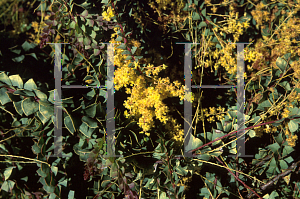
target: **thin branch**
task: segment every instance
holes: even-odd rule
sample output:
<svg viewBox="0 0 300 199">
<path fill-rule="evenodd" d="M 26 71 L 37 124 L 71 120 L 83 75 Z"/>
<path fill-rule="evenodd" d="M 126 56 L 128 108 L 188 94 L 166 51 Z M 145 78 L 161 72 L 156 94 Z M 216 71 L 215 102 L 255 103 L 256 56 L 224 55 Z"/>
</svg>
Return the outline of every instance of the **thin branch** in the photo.
<svg viewBox="0 0 300 199">
<path fill-rule="evenodd" d="M 299 161 L 295 162 L 283 172 L 279 174 L 265 184 L 261 186 L 260 185 L 260 190 L 258 191 L 262 191 L 265 190 L 272 185 L 278 180 L 279 180 L 280 177 L 283 177 L 289 175 L 297 166 L 300 162 L 300 160 L 297 160 Z M 250 199 L 253 195 L 253 193 L 249 193 L 246 197 Z"/>
<path fill-rule="evenodd" d="M 244 187 L 245 187 L 251 190 L 253 193 L 250 194 L 254 194 L 261 199 L 264 199 L 260 196 L 248 186 L 235 175 L 230 169 L 226 168 L 238 181 L 244 185 Z M 215 156 L 216 159 L 224 166 L 225 166 L 223 162 L 217 157 Z"/>
</svg>

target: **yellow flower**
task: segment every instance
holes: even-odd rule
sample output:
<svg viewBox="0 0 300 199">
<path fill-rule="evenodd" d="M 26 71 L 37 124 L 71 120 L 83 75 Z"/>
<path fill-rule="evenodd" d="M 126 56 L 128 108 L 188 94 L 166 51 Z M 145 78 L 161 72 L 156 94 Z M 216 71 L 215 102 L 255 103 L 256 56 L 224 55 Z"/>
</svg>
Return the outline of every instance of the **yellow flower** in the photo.
<svg viewBox="0 0 300 199">
<path fill-rule="evenodd" d="M 263 129 L 267 132 L 265 133 L 270 133 L 271 131 L 271 127 L 270 129 L 269 125 L 266 125 L 267 128 Z"/>
<path fill-rule="evenodd" d="M 246 21 L 243 23 L 243 26 L 246 30 L 249 26 L 250 28 L 250 25 L 248 21 Z"/>
<path fill-rule="evenodd" d="M 90 80 L 85 80 L 85 81 L 87 84 L 91 84 L 93 81 L 93 79 L 88 79 Z"/>
<path fill-rule="evenodd" d="M 242 28 L 238 28 L 237 31 L 238 34 L 243 34 L 243 29 Z"/>
<path fill-rule="evenodd" d="M 220 112 L 222 111 L 222 107 L 220 106 L 216 109 Z"/>
<path fill-rule="evenodd" d="M 211 115 L 215 115 L 216 114 L 216 110 L 215 107 L 209 107 L 210 111 L 210 112 Z"/>
<path fill-rule="evenodd" d="M 134 40 L 132 42 L 133 46 L 139 48 L 141 45 L 142 44 L 138 41 Z"/>
<path fill-rule="evenodd" d="M 214 116 L 212 116 L 206 120 L 209 120 L 207 121 L 211 123 L 215 121 L 215 120 Z"/>
<path fill-rule="evenodd" d="M 213 13 L 216 13 L 217 9 L 217 7 L 213 6 L 211 9 Z"/>
<path fill-rule="evenodd" d="M 112 20 L 109 18 L 114 17 L 113 11 L 112 11 L 111 7 L 108 7 L 108 10 L 103 12 L 102 15 L 104 20 L 108 21 Z"/>
<path fill-rule="evenodd" d="M 46 15 L 48 16 L 45 16 L 44 20 L 48 20 L 50 17 L 50 15 Z"/>
<path fill-rule="evenodd" d="M 283 118 L 287 118 L 289 115 L 290 111 L 289 110 L 285 108 L 283 114 L 282 112 L 282 116 Z"/>
<path fill-rule="evenodd" d="M 138 62 L 134 62 L 135 68 L 136 70 L 139 64 L 138 63 Z"/>
<path fill-rule="evenodd" d="M 129 116 L 129 115 L 127 111 L 127 110 L 124 111 L 124 115 L 127 119 Z"/>
<path fill-rule="evenodd" d="M 34 21 L 35 22 L 32 22 L 31 26 L 33 27 L 35 32 L 37 33 L 38 32 L 38 28 L 39 26 L 38 22 Z"/>
</svg>

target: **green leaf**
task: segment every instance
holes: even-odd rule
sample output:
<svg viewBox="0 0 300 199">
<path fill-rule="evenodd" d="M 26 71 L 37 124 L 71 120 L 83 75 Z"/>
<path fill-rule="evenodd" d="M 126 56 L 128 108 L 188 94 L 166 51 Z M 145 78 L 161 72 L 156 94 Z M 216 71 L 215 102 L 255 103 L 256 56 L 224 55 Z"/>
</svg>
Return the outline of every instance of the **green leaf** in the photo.
<svg viewBox="0 0 300 199">
<path fill-rule="evenodd" d="M 270 34 L 269 27 L 267 25 L 266 28 L 261 30 L 261 33 L 263 36 L 268 36 L 271 35 L 271 33 Z M 269 31 L 269 32 L 268 31 Z"/>
<path fill-rule="evenodd" d="M 166 192 L 161 191 L 159 198 L 162 199 L 168 199 L 169 197 L 168 198 Z"/>
<path fill-rule="evenodd" d="M 294 161 L 294 159 L 290 156 L 284 159 L 287 163 L 290 163 Z"/>
<path fill-rule="evenodd" d="M 291 89 L 290 84 L 286 81 L 282 81 L 284 82 L 280 82 L 279 85 L 283 87 L 285 90 L 290 91 Z"/>
<path fill-rule="evenodd" d="M 77 41 L 80 43 L 84 42 L 83 41 L 83 37 L 81 36 L 79 37 L 77 37 Z"/>
<path fill-rule="evenodd" d="M 287 65 L 287 62 L 283 59 L 280 57 L 278 57 L 276 61 L 276 64 L 282 72 L 286 69 Z"/>
<path fill-rule="evenodd" d="M 86 116 L 83 116 L 82 121 L 87 124 L 88 127 L 91 128 L 97 128 L 98 127 L 97 122 L 90 118 Z"/>
<path fill-rule="evenodd" d="M 93 104 L 92 104 L 87 107 L 86 107 L 85 111 L 87 115 L 88 116 L 92 118 L 94 118 L 96 114 L 96 110 L 97 104 L 95 103 Z"/>
<path fill-rule="evenodd" d="M 137 60 L 143 58 L 143 56 L 135 56 L 133 57 Z"/>
<path fill-rule="evenodd" d="M 22 116 L 24 112 L 23 113 L 22 105 L 22 101 L 18 101 L 20 102 L 13 102 L 13 104 L 18 114 Z"/>
<path fill-rule="evenodd" d="M 33 79 L 32 78 L 30 79 L 25 83 L 24 88 L 25 89 L 29 90 L 30 91 L 34 91 L 32 90 L 37 89 L 37 87 Z"/>
<path fill-rule="evenodd" d="M 116 48 L 119 48 L 125 50 L 126 49 L 126 45 L 125 44 L 121 44 Z"/>
<path fill-rule="evenodd" d="M 37 61 L 38 59 L 35 53 L 29 53 L 31 54 L 26 54 L 31 56 L 34 57 Z"/>
<path fill-rule="evenodd" d="M 45 123 L 51 118 L 46 118 L 39 112 L 37 112 L 37 115 L 39 119 L 40 119 L 43 124 L 47 124 Z"/>
<path fill-rule="evenodd" d="M 288 168 L 288 164 L 283 160 L 279 160 L 280 166 L 281 169 L 284 170 Z"/>
<path fill-rule="evenodd" d="M 25 55 L 21 55 L 21 56 L 13 58 L 11 59 L 15 62 L 19 62 L 23 61 L 23 60 L 25 57 Z"/>
<path fill-rule="evenodd" d="M 198 26 L 199 30 L 200 29 L 203 27 L 207 27 L 207 26 L 206 22 L 202 21 Z"/>
<path fill-rule="evenodd" d="M 64 123 L 66 127 L 70 132 L 73 136 L 75 132 L 75 126 L 70 116 L 68 116 L 64 118 Z"/>
<path fill-rule="evenodd" d="M 6 93 L 7 91 L 7 89 L 3 87 L 3 88 L 0 89 L 0 101 L 2 105 L 4 105 L 9 102 L 11 102 L 11 99 L 10 99 L 8 94 Z"/>
<path fill-rule="evenodd" d="M 6 72 L 2 72 L 1 74 L 0 72 L 0 81 L 10 86 L 12 86 L 12 84 L 10 78 L 4 73 Z"/>
<path fill-rule="evenodd" d="M 39 103 L 39 111 L 47 120 L 51 118 L 52 115 L 54 115 L 54 106 L 49 104 L 47 105 L 43 104 L 40 100 Z"/>
<path fill-rule="evenodd" d="M 288 124 L 289 129 L 291 133 L 293 133 L 297 131 L 298 129 L 298 125 L 299 127 L 298 123 L 297 123 L 292 120 L 290 120 Z"/>
<path fill-rule="evenodd" d="M 54 174 L 56 176 L 58 171 L 58 167 L 54 166 L 51 166 L 51 170 Z"/>
<path fill-rule="evenodd" d="M 18 75 L 13 75 L 9 76 L 9 77 L 11 81 L 13 86 L 16 86 L 21 89 L 23 88 L 23 82 L 20 76 Z"/>
<path fill-rule="evenodd" d="M 283 157 L 289 154 L 294 151 L 293 147 L 289 146 L 285 146 L 282 153 L 282 157 Z"/>
<path fill-rule="evenodd" d="M 213 133 L 212 140 L 214 140 L 220 137 L 225 135 L 222 131 L 218 131 L 218 134 L 216 130 L 213 130 Z M 218 144 L 222 143 L 222 140 L 217 140 L 219 141 L 214 142 L 212 146 L 218 145 Z"/>
<path fill-rule="evenodd" d="M 185 148 L 186 153 L 187 152 L 191 150 L 195 149 L 203 145 L 202 141 L 198 138 L 195 138 L 191 133 L 190 138 L 188 144 Z"/>
<path fill-rule="evenodd" d="M 267 148 L 272 149 L 270 150 L 274 153 L 277 152 L 277 151 L 280 147 L 278 143 L 273 143 L 275 144 L 268 145 Z"/>
<path fill-rule="evenodd" d="M 84 38 L 83 41 L 84 45 L 88 46 L 89 44 L 90 46 L 91 40 L 88 38 Z"/>
<path fill-rule="evenodd" d="M 130 51 L 126 50 L 125 50 L 120 54 L 131 55 Z"/>
<path fill-rule="evenodd" d="M 94 56 L 96 56 L 100 54 L 100 50 L 95 48 L 94 51 Z"/>
<path fill-rule="evenodd" d="M 28 181 L 28 176 L 24 177 L 20 179 L 26 182 Z"/>
<path fill-rule="evenodd" d="M 66 179 L 62 180 L 63 178 L 61 180 L 60 179 L 58 184 L 61 185 L 65 187 L 69 186 L 68 185 L 67 182 L 68 184 L 68 180 Z"/>
<path fill-rule="evenodd" d="M 10 48 L 10 51 L 16 53 L 16 54 L 20 54 L 21 52 L 21 50 L 19 49 L 11 50 Z"/>
<path fill-rule="evenodd" d="M 22 45 L 22 48 L 26 51 L 30 50 L 31 49 L 36 47 L 36 44 L 32 43 L 28 43 L 26 40 Z"/>
<path fill-rule="evenodd" d="M 54 192 L 50 194 L 49 199 L 56 199 L 57 198 L 55 193 Z"/>
<path fill-rule="evenodd" d="M 269 100 L 264 100 L 266 101 L 263 101 L 260 105 L 263 107 L 271 107 L 272 105 Z"/>
<path fill-rule="evenodd" d="M 9 191 L 12 190 L 14 186 L 15 182 L 14 182 L 10 180 L 6 181 L 5 180 L 1 187 L 1 189 L 7 192 L 11 192 Z"/>
<path fill-rule="evenodd" d="M 291 109 L 290 108 L 291 113 L 290 114 L 292 115 L 299 116 L 299 112 L 300 114 L 299 109 L 300 108 L 294 107 Z M 298 119 L 294 119 L 293 121 L 297 123 L 299 123 L 300 120 Z"/>
<path fill-rule="evenodd" d="M 291 53 L 288 53 L 284 55 L 284 58 L 287 60 L 291 57 Z"/>
<path fill-rule="evenodd" d="M 8 167 L 10 168 L 6 168 L 4 172 L 5 181 L 10 177 L 14 168 L 15 167 Z"/>
<path fill-rule="evenodd" d="M 276 191 L 272 191 L 272 192 L 269 198 L 272 199 L 273 199 L 279 196 L 279 195 Z"/>
<path fill-rule="evenodd" d="M 55 186 L 49 186 L 45 185 L 44 184 L 43 189 L 49 193 L 53 193 L 55 189 Z"/>
<path fill-rule="evenodd" d="M 136 53 L 137 47 L 133 46 L 132 49 L 131 53 L 132 51 L 132 55 L 134 55 L 135 51 Z"/>
<path fill-rule="evenodd" d="M 110 173 L 110 177 L 113 178 L 117 177 L 118 175 L 118 167 L 116 163 L 114 162 L 111 167 Z"/>
<path fill-rule="evenodd" d="M 75 26 L 76 22 L 74 21 L 73 20 L 70 24 L 70 28 L 75 29 Z"/>
<path fill-rule="evenodd" d="M 76 34 L 77 33 L 79 35 L 81 35 L 82 31 L 79 26 L 77 22 L 75 25 Z M 76 36 L 76 35 L 75 34 L 75 36 Z M 77 38 L 78 38 L 78 37 L 77 36 Z"/>
<path fill-rule="evenodd" d="M 96 33 L 93 29 L 91 32 L 93 33 L 90 34 L 91 38 L 95 39 L 96 35 Z"/>
<path fill-rule="evenodd" d="M 205 18 L 206 16 L 206 8 L 204 8 L 201 12 L 201 13 Z"/>
<path fill-rule="evenodd" d="M 88 16 L 88 12 L 89 11 L 85 10 L 80 14 L 84 17 L 87 17 Z"/>
<path fill-rule="evenodd" d="M 39 104 L 34 101 L 30 98 L 27 98 L 23 100 L 22 103 L 22 109 L 26 116 L 28 116 L 34 113 L 39 110 Z"/>
<path fill-rule="evenodd" d="M 70 190 L 68 195 L 68 199 L 74 199 L 75 191 L 71 190 Z"/>
<path fill-rule="evenodd" d="M 125 60 L 131 60 L 132 58 L 132 56 L 127 56 Z"/>
<path fill-rule="evenodd" d="M 249 136 L 252 138 L 256 136 L 256 134 L 254 130 L 250 130 L 249 132 Z"/>
<path fill-rule="evenodd" d="M 86 137 L 91 138 L 91 136 L 93 132 L 95 129 L 96 128 L 89 128 L 87 124 L 86 123 L 82 123 L 79 128 L 79 131 L 86 136 Z"/>
<path fill-rule="evenodd" d="M 275 138 L 276 142 L 280 145 L 282 144 L 283 140 L 282 134 L 280 134 L 276 137 Z"/>
<path fill-rule="evenodd" d="M 104 98 L 105 98 L 104 104 L 106 102 L 107 98 L 107 91 L 103 90 L 100 90 L 99 96 L 102 96 Z"/>
<path fill-rule="evenodd" d="M 48 101 L 49 101 L 54 104 L 55 100 L 54 102 L 54 96 L 55 90 L 51 90 L 53 91 L 48 91 L 49 93 Z"/>
<path fill-rule="evenodd" d="M 41 100 L 47 100 L 47 95 L 39 90 L 35 89 L 34 90 L 34 91 L 37 97 Z"/>
<path fill-rule="evenodd" d="M 193 12 L 193 14 L 192 19 L 195 20 L 200 20 L 201 19 L 199 14 L 197 12 Z"/>
<path fill-rule="evenodd" d="M 116 39 L 116 41 L 122 41 L 123 38 L 120 36 L 119 35 Z"/>
</svg>

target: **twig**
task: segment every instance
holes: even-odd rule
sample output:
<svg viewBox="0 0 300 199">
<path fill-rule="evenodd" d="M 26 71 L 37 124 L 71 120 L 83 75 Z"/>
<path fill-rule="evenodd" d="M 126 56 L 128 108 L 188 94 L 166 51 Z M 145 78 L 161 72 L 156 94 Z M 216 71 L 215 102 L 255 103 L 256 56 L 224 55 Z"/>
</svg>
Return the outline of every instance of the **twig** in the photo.
<svg viewBox="0 0 300 199">
<path fill-rule="evenodd" d="M 124 42 L 126 46 L 128 51 L 130 52 L 133 59 L 135 62 L 135 59 L 132 52 L 131 53 L 131 49 L 130 49 L 127 44 L 127 40 L 125 35 L 123 27 L 119 21 L 118 12 L 117 14 L 115 6 L 113 2 L 111 2 L 112 4 L 112 6 L 116 14 L 117 20 L 118 25 L 120 26 L 121 32 L 123 36 Z M 137 69 L 138 70 L 141 75 L 142 73 L 142 72 L 138 66 Z"/>
<path fill-rule="evenodd" d="M 297 160 L 299 161 L 293 163 L 290 167 L 287 168 L 287 170 L 276 176 L 271 180 L 269 181 L 265 184 L 261 186 L 260 187 L 260 191 L 266 190 L 269 187 L 275 183 L 275 181 L 279 180 L 280 177 L 282 177 L 286 176 L 292 172 L 292 170 L 294 170 L 300 162 L 300 160 Z M 249 193 L 246 197 L 250 199 L 253 195 L 253 193 Z"/>
<path fill-rule="evenodd" d="M 254 194 L 261 199 L 264 199 L 260 196 L 248 186 L 235 175 L 230 169 L 226 168 L 236 179 L 244 185 L 244 187 L 245 187 L 251 190 L 253 193 L 250 194 Z M 223 162 L 217 157 L 215 156 L 216 159 L 224 166 L 225 166 Z"/>
<path fill-rule="evenodd" d="M 233 134 L 244 130 L 248 130 L 253 128 L 265 125 L 274 123 L 280 120 L 274 120 L 276 121 L 272 121 L 256 125 L 243 129 L 242 129 L 235 131 L 232 132 L 227 134 L 212 141 L 199 147 L 188 152 L 189 153 L 199 150 L 204 147 L 209 145 L 217 141 L 229 136 Z M 300 117 L 296 117 L 292 119 L 289 120 L 293 120 L 295 119 L 300 118 Z"/>
</svg>

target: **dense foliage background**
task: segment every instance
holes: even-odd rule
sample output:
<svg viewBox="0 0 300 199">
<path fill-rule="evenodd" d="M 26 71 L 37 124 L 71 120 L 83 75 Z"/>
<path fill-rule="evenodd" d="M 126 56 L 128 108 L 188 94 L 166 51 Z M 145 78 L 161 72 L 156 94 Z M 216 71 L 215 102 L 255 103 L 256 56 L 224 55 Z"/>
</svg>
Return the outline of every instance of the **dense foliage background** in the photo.
<svg viewBox="0 0 300 199">
<path fill-rule="evenodd" d="M 300 85 L 299 43 L 300 39 L 299 0 L 246 1 L 242 0 L 208 0 L 144 1 L 130 0 L 74 1 L 52 0 L 48 1 L 2 0 L 0 4 L 0 130 L 0 172 L 1 198 L 179 198 L 300 198 L 298 167 L 300 161 L 298 144 Z M 192 85 L 237 85 L 237 58 L 244 55 L 237 55 L 236 42 L 248 43 L 244 49 L 245 69 L 245 100 L 246 154 L 254 157 L 242 157 L 238 154 L 236 141 L 243 135 L 237 133 L 237 102 L 236 88 L 200 89 L 185 90 L 184 61 L 184 45 L 177 42 L 199 43 L 192 46 Z M 62 85 L 86 85 L 90 86 L 105 85 L 105 88 L 62 89 L 63 130 L 62 141 L 62 157 L 50 157 L 54 151 L 54 105 L 55 101 L 54 66 L 55 46 L 47 43 L 70 43 L 62 45 Z M 108 43 L 114 43 L 115 133 L 115 152 L 123 157 L 106 157 L 106 127 L 107 115 L 106 111 L 107 89 L 107 64 L 110 57 Z M 184 105 L 187 101 L 193 105 L 193 122 L 189 124 L 191 131 L 185 150 L 193 153 L 193 158 L 176 156 L 184 154 Z"/>
</svg>

